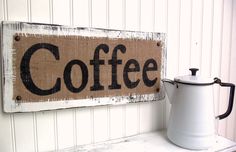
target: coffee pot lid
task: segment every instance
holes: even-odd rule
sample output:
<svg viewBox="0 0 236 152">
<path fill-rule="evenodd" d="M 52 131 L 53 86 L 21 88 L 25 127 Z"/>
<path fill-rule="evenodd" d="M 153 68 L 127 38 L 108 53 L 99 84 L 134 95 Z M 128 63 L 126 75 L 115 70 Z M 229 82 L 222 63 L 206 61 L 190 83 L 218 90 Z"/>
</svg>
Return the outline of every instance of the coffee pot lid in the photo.
<svg viewBox="0 0 236 152">
<path fill-rule="evenodd" d="M 194 68 L 190 68 L 189 70 L 191 71 L 191 75 L 179 76 L 174 78 L 174 81 L 178 83 L 186 84 L 191 85 L 210 85 L 214 84 L 214 79 L 212 78 L 203 77 L 199 75 L 197 75 L 197 71 L 200 69 Z"/>
</svg>

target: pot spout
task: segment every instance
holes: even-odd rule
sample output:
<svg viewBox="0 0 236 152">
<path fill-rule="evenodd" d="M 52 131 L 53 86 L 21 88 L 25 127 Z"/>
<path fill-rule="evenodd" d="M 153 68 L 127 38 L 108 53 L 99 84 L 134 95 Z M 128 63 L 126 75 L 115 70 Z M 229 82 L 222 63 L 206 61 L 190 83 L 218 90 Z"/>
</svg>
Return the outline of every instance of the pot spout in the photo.
<svg viewBox="0 0 236 152">
<path fill-rule="evenodd" d="M 162 79 L 162 81 L 164 85 L 165 90 L 170 103 L 172 104 L 173 98 L 174 93 L 176 88 L 175 86 L 175 82 L 173 80 L 167 79 Z"/>
</svg>

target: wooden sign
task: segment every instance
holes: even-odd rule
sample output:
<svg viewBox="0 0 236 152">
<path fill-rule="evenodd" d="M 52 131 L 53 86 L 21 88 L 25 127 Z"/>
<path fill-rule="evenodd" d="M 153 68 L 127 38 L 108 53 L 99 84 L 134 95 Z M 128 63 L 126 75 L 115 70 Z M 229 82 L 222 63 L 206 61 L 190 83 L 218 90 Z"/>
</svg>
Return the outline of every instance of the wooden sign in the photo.
<svg viewBox="0 0 236 152">
<path fill-rule="evenodd" d="M 63 27 L 64 26 L 38 24 L 9 22 L 2 22 L 2 65 L 4 112 L 21 112 L 45 110 L 63 108 L 89 106 L 112 104 L 122 104 L 130 102 L 151 101 L 163 98 L 160 80 L 163 75 L 164 67 L 163 60 L 164 56 L 163 45 L 165 41 L 165 34 L 153 33 L 91 29 Z"/>
</svg>

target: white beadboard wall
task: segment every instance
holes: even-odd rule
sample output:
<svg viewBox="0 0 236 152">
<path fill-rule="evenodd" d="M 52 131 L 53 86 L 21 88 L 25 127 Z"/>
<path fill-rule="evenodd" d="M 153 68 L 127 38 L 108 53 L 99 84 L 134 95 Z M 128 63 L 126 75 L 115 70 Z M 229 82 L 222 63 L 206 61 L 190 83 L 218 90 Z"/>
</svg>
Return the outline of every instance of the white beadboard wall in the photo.
<svg viewBox="0 0 236 152">
<path fill-rule="evenodd" d="M 167 77 L 172 78 L 177 75 L 188 74 L 188 67 L 198 67 L 202 75 L 222 78 L 223 81 L 236 82 L 236 0 L 98 0 L 0 0 L 0 20 L 8 20 L 34 22 L 50 23 L 86 27 L 109 28 L 113 29 L 164 32 L 168 34 L 167 53 Z M 0 152 L 27 152 L 56 151 L 60 149 L 114 139 L 159 129 L 164 128 L 169 113 L 170 105 L 164 101 L 158 102 L 132 104 L 117 106 L 105 106 L 86 108 L 79 108 L 31 113 L 26 113 L 6 114 L 0 111 Z M 235 106 L 232 113 L 227 119 L 217 122 L 218 133 L 231 139 L 236 141 L 236 109 Z M 227 97 L 228 90 L 215 87 L 215 104 L 216 114 L 223 113 L 227 105 L 228 95 Z M 0 107 L 2 110 L 2 103 Z"/>
</svg>

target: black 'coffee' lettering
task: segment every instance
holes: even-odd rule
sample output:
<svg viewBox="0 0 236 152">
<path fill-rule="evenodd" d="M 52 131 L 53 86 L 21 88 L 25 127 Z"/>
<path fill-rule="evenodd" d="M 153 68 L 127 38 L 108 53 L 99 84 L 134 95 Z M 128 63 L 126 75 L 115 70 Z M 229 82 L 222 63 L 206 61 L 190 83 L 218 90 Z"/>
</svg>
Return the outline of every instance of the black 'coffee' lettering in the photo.
<svg viewBox="0 0 236 152">
<path fill-rule="evenodd" d="M 82 91 L 86 86 L 88 81 L 88 71 L 87 67 L 82 61 L 78 60 L 73 60 L 69 62 L 66 66 L 64 72 L 64 81 L 66 86 L 68 90 L 74 93 L 78 93 Z M 82 73 L 82 84 L 79 86 L 81 87 L 75 88 L 72 83 L 71 75 L 72 67 L 75 65 L 79 65 L 81 69 Z"/>
<path fill-rule="evenodd" d="M 57 78 L 55 85 L 52 88 L 48 89 L 42 89 L 36 86 L 31 76 L 30 69 L 30 60 L 33 54 L 40 49 L 46 49 L 53 54 L 56 60 L 59 60 L 59 51 L 57 46 L 47 43 L 39 43 L 32 45 L 24 54 L 20 64 L 20 73 L 22 81 L 26 88 L 31 92 L 37 95 L 39 95 L 43 96 L 52 94 L 57 92 L 60 91 L 61 87 L 60 89 L 61 82 L 60 78 Z"/>
</svg>

